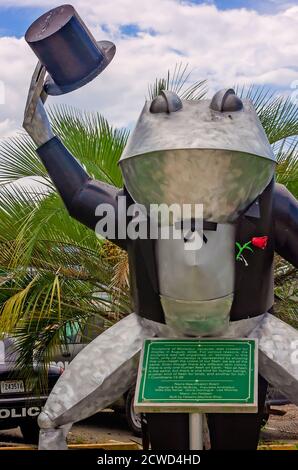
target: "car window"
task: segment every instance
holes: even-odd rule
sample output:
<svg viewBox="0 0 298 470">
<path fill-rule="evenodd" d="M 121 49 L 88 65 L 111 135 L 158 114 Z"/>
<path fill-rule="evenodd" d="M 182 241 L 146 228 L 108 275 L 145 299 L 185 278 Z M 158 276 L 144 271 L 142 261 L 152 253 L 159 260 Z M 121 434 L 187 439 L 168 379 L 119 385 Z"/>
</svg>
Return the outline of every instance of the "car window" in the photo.
<svg viewBox="0 0 298 470">
<path fill-rule="evenodd" d="M 5 348 L 4 341 L 0 341 L 0 364 L 4 364 L 5 362 Z"/>
<path fill-rule="evenodd" d="M 74 322 L 68 322 L 65 327 L 64 331 L 61 331 L 60 335 L 60 339 L 61 343 L 68 344 L 76 344 L 81 342 L 80 327 L 80 326 L 79 322 L 72 321 Z"/>
<path fill-rule="evenodd" d="M 16 362 L 20 354 L 17 347 L 16 346 L 16 340 L 12 337 L 7 337 L 9 336 L 5 337 L 3 341 L 0 341 L 0 363 Z"/>
</svg>

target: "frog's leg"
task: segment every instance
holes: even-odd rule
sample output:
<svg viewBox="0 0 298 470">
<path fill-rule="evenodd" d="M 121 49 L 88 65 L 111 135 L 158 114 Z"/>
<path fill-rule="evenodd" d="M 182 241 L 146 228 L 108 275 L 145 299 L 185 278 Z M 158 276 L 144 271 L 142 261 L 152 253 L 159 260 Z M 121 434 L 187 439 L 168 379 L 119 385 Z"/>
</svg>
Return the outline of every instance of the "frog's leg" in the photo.
<svg viewBox="0 0 298 470">
<path fill-rule="evenodd" d="M 252 331 L 248 336 L 249 337 L 258 339 L 259 355 L 259 372 L 269 383 L 275 387 L 290 399 L 292 403 L 298 405 L 298 331 L 286 323 L 270 314 L 266 312 L 263 316 L 262 320 Z"/>
<path fill-rule="evenodd" d="M 266 313 L 259 316 L 230 323 L 230 326 L 223 336 L 230 338 L 239 338 L 243 337 L 254 338 L 258 340 L 258 365 L 259 373 L 272 385 L 290 399 L 292 403 L 298 405 L 298 331 L 286 323 L 269 313 Z"/>
<path fill-rule="evenodd" d="M 158 326 L 155 322 L 145 321 L 133 313 L 119 322 L 96 338 L 79 353 L 70 364 L 55 385 L 38 420 L 40 429 L 39 449 L 66 449 L 66 436 L 72 424 L 88 417 L 112 403 L 120 397 L 133 385 L 136 379 L 139 353 L 145 338 L 156 336 Z"/>
</svg>

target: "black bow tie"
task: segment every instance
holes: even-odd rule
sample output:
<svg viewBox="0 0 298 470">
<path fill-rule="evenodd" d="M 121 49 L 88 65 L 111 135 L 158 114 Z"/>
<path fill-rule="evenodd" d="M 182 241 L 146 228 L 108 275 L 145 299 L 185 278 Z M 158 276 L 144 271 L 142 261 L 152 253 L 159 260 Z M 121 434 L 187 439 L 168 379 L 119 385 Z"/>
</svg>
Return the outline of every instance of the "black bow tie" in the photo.
<svg viewBox="0 0 298 470">
<path fill-rule="evenodd" d="M 195 231 L 201 231 L 201 227 L 198 227 L 196 220 L 192 218 L 193 219 L 186 220 L 182 220 L 175 223 L 175 228 L 178 230 L 183 230 L 188 229 L 188 231 L 185 236 L 184 239 L 185 243 L 191 239 L 192 235 Z M 203 220 L 203 239 L 204 243 L 207 243 L 207 238 L 204 232 L 205 231 L 216 231 L 217 229 L 217 223 L 212 222 Z"/>
</svg>

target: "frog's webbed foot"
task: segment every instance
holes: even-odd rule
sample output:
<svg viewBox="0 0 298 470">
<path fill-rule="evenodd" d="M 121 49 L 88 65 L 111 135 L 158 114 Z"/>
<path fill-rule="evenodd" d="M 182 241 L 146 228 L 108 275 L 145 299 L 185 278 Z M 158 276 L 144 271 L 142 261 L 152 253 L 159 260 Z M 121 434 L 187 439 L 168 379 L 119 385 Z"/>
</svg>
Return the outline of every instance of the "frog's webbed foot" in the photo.
<svg viewBox="0 0 298 470">
<path fill-rule="evenodd" d="M 294 404 L 298 405 L 298 331 L 294 328 L 271 314 L 266 313 L 261 321 L 249 335 L 249 337 L 258 339 L 259 353 L 259 372 L 268 382 L 281 392 Z"/>
<path fill-rule="evenodd" d="M 238 338 L 245 337 L 257 339 L 259 352 L 258 361 L 258 365 L 259 373 L 272 385 L 286 396 L 293 403 L 298 405 L 298 331 L 278 318 L 269 313 L 252 318 L 236 321 L 231 323 L 229 328 L 225 334 L 226 337 Z"/>
<path fill-rule="evenodd" d="M 52 391 L 38 420 L 41 429 L 39 443 L 39 449 L 66 449 L 66 436 L 72 424 L 88 417 L 111 404 L 124 394 L 134 383 L 136 379 L 139 355 L 144 339 L 155 336 L 158 328 L 156 323 L 141 319 L 134 313 L 123 319 L 100 335 L 83 349 L 73 360 L 59 379 Z"/>
</svg>

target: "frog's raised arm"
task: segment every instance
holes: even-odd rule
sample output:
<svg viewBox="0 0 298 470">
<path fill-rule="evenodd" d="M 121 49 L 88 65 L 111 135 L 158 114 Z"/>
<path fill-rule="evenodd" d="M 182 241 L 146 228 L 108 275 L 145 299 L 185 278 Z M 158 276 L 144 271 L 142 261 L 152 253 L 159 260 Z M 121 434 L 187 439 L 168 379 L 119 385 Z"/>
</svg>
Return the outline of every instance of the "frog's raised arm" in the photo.
<svg viewBox="0 0 298 470">
<path fill-rule="evenodd" d="M 274 203 L 273 207 L 274 227 L 274 233 L 275 249 L 277 253 L 296 267 L 298 267 L 298 202 L 292 194 L 287 189 L 284 185 L 276 184 L 274 192 Z"/>
<path fill-rule="evenodd" d="M 37 152 L 40 158 L 47 170 L 54 184 L 62 198 L 70 215 L 87 226 L 92 229 L 96 229 L 99 234 L 106 236 L 97 224 L 101 217 L 95 215 L 96 208 L 101 204 L 108 204 L 111 209 L 109 213 L 114 219 L 112 222 L 115 232 L 111 240 L 122 248 L 126 248 L 125 240 L 119 238 L 117 233 L 118 223 L 118 205 L 117 200 L 122 191 L 115 187 L 95 180 L 90 177 L 62 143 L 58 137 L 54 136 L 49 120 L 44 107 L 44 102 L 48 98 L 43 88 L 45 72 L 45 69 L 39 61 L 36 67 L 31 80 L 24 116 L 23 127 L 31 137 L 38 148 Z M 102 217 L 106 216 L 103 212 Z"/>
<path fill-rule="evenodd" d="M 88 175 L 76 159 L 72 155 L 57 137 L 53 137 L 37 149 L 38 154 L 63 200 L 68 211 L 71 216 L 93 230 L 101 217 L 95 215 L 96 208 L 101 204 L 107 204 L 113 209 L 115 216 L 113 223 L 117 232 L 117 225 L 118 215 L 117 210 L 118 206 L 117 202 L 118 196 L 122 194 L 122 191 L 115 187 L 93 179 Z M 112 241 L 118 245 L 125 249 L 125 240 L 119 240 L 116 233 Z"/>
</svg>

